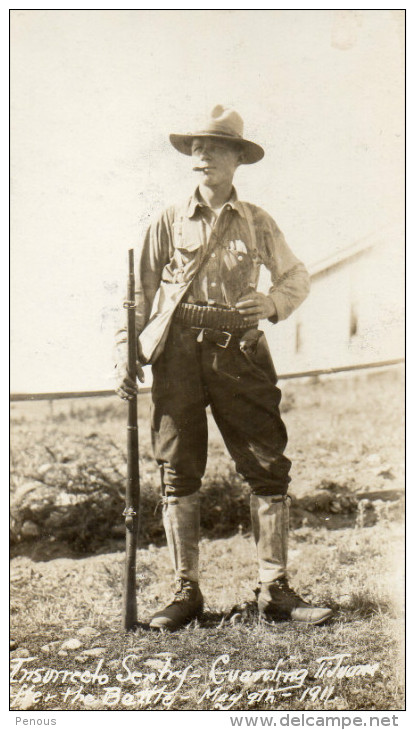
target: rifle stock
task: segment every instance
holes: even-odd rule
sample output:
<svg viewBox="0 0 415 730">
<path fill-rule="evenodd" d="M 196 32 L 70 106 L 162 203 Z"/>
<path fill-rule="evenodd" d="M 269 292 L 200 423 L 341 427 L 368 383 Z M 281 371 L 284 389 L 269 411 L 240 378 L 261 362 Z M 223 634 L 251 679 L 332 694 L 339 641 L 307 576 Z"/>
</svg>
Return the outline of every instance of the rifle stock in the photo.
<svg viewBox="0 0 415 730">
<path fill-rule="evenodd" d="M 140 492 L 138 431 L 137 412 L 137 395 L 134 395 L 128 402 L 127 435 L 127 468 L 126 503 L 124 512 L 126 531 L 126 547 L 123 604 L 123 629 L 128 630 L 133 629 L 137 619 L 136 582 L 136 558 L 139 512 Z M 137 356 L 135 322 L 135 287 L 134 264 L 134 252 L 131 248 L 128 253 L 129 266 L 127 299 L 124 303 L 127 313 L 128 372 L 132 380 L 136 383 L 137 379 L 136 362 Z"/>
</svg>

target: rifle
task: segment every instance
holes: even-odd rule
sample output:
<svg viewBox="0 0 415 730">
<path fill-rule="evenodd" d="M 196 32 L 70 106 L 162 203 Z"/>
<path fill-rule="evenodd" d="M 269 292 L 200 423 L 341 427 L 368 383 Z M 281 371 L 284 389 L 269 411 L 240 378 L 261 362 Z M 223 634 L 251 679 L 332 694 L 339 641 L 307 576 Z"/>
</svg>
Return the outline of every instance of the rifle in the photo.
<svg viewBox="0 0 415 730">
<path fill-rule="evenodd" d="M 136 558 L 140 493 L 139 457 L 137 411 L 137 393 L 128 402 L 127 437 L 127 478 L 124 516 L 126 529 L 126 549 L 124 583 L 123 604 L 123 628 L 130 631 L 137 622 L 136 587 Z M 134 252 L 131 248 L 128 252 L 129 268 L 127 294 L 127 299 L 123 305 L 127 310 L 128 373 L 133 382 L 137 381 L 136 363 L 137 355 L 135 321 L 135 288 L 134 265 Z"/>
</svg>

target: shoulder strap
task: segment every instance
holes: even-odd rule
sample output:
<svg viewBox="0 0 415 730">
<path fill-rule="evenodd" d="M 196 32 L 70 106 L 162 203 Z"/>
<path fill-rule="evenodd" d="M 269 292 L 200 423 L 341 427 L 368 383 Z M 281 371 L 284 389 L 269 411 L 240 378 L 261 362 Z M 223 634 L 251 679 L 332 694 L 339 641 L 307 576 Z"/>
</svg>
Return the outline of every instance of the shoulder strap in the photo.
<svg viewBox="0 0 415 730">
<path fill-rule="evenodd" d="M 240 204 L 243 210 L 246 220 L 247 220 L 250 237 L 251 248 L 255 251 L 257 248 L 256 232 L 254 224 L 252 210 L 248 203 L 241 201 L 240 200 Z"/>
</svg>

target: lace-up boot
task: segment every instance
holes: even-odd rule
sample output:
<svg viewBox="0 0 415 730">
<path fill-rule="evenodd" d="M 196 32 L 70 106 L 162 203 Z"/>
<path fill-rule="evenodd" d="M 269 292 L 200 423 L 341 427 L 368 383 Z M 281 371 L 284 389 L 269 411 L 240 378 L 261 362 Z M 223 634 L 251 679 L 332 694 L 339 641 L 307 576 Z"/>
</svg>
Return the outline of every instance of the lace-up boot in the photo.
<svg viewBox="0 0 415 730">
<path fill-rule="evenodd" d="M 203 598 L 197 583 L 183 579 L 176 580 L 176 589 L 173 600 L 161 610 L 153 615 L 150 621 L 150 627 L 161 629 L 176 630 L 193 619 L 200 616 L 203 611 Z"/>
<path fill-rule="evenodd" d="M 271 582 L 265 583 L 260 583 L 255 592 L 257 596 L 259 613 L 267 620 L 285 620 L 290 619 L 294 621 L 317 625 L 321 624 L 329 618 L 332 614 L 332 610 L 329 608 L 313 606 L 305 601 L 290 587 L 286 578 L 282 578 Z"/>
<path fill-rule="evenodd" d="M 312 624 L 321 624 L 332 615 L 332 609 L 314 606 L 304 601 L 288 584 L 286 571 L 287 563 L 289 520 L 289 498 L 284 496 L 267 496 L 251 495 L 251 514 L 254 537 L 257 549 L 259 572 L 259 583 L 255 593 L 257 597 L 259 613 L 267 620 L 278 620 L 285 619 Z"/>
</svg>

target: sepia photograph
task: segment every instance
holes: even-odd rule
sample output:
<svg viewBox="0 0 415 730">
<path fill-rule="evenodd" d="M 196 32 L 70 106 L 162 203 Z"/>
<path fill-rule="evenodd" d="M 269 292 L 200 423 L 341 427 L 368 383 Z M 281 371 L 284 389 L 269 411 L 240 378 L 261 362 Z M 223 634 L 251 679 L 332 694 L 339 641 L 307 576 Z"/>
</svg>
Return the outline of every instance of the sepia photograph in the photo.
<svg viewBox="0 0 415 730">
<path fill-rule="evenodd" d="M 21 725 L 29 715 L 51 725 L 56 712 L 227 712 L 230 725 L 254 725 L 259 712 L 272 725 L 324 724 L 335 714 L 368 726 L 397 725 L 405 708 L 405 9 L 182 9 L 14 9 L 10 11 L 10 229 L 11 233 L 10 558 L 10 708 Z"/>
</svg>

